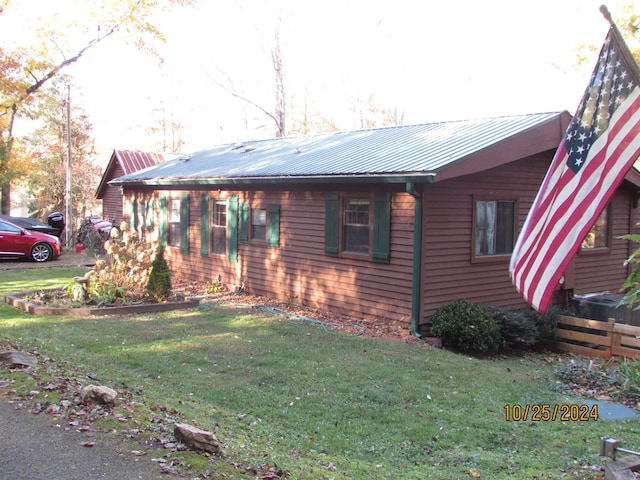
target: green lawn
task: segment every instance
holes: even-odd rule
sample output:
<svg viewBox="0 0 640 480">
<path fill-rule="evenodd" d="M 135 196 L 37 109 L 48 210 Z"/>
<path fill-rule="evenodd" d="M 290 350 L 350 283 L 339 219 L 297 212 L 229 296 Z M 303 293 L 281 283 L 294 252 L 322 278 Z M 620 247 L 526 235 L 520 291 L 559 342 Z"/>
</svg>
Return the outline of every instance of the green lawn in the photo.
<svg viewBox="0 0 640 480">
<path fill-rule="evenodd" d="M 0 340 L 11 340 L 27 350 L 35 349 L 65 364 L 74 365 L 81 382 L 89 372 L 107 386 L 125 387 L 135 396 L 137 420 L 147 419 L 152 411 L 175 411 L 176 420 L 213 431 L 225 445 L 226 455 L 222 458 L 208 458 L 185 454 L 184 464 L 211 471 L 211 478 L 262 478 L 259 469 L 276 466 L 297 479 L 461 479 L 477 477 L 495 479 L 594 479 L 604 474 L 596 470 L 609 460 L 598 456 L 600 436 L 619 438 L 629 448 L 640 447 L 640 419 L 621 421 L 514 422 L 505 420 L 505 405 L 566 404 L 578 401 L 562 390 L 553 375 L 556 355 L 534 355 L 480 359 L 431 347 L 425 344 L 375 339 L 330 332 L 316 326 L 246 308 L 212 307 L 161 314 L 98 318 L 32 317 L 0 303 Z M 35 271 L 4 271 L 0 294 L 66 284 L 80 270 L 47 269 Z"/>
</svg>

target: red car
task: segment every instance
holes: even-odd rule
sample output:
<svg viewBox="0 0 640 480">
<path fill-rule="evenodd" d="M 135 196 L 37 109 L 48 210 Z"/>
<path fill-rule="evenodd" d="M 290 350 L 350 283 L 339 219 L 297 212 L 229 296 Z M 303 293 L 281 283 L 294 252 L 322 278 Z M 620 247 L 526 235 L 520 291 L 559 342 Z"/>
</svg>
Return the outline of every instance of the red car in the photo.
<svg viewBox="0 0 640 480">
<path fill-rule="evenodd" d="M 27 230 L 3 219 L 0 219 L 0 257 L 6 257 L 29 258 L 36 262 L 42 262 L 59 257 L 62 253 L 61 241 L 56 237 L 48 234 Z"/>
</svg>

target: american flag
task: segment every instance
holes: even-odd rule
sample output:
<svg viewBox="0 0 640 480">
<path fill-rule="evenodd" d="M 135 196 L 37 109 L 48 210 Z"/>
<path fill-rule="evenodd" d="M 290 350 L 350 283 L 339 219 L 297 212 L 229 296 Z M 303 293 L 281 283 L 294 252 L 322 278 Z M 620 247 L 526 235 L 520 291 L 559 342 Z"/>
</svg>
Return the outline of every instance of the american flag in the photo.
<svg viewBox="0 0 640 480">
<path fill-rule="evenodd" d="M 526 219 L 513 251 L 510 266 L 511 279 L 516 288 L 530 305 L 540 312 L 546 312 L 553 299 L 554 293 L 567 267 L 587 234 L 640 154 L 640 70 L 616 27 L 611 25 L 587 89 L 558 149 Z"/>
</svg>

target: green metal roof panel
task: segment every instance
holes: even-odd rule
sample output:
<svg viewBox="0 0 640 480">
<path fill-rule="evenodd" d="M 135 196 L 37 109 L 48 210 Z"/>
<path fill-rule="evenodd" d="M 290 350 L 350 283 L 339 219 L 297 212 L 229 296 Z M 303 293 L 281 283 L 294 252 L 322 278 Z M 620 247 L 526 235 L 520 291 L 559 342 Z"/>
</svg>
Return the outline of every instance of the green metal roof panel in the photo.
<svg viewBox="0 0 640 480">
<path fill-rule="evenodd" d="M 112 182 L 116 184 L 140 183 L 177 184 L 210 180 L 271 179 L 281 178 L 340 177 L 365 176 L 369 177 L 436 174 L 440 170 L 466 157 L 528 130 L 559 118 L 560 112 L 536 114 L 380 128 L 356 131 L 331 133 L 304 137 L 278 138 L 223 145 L 177 158 L 119 178 Z"/>
</svg>

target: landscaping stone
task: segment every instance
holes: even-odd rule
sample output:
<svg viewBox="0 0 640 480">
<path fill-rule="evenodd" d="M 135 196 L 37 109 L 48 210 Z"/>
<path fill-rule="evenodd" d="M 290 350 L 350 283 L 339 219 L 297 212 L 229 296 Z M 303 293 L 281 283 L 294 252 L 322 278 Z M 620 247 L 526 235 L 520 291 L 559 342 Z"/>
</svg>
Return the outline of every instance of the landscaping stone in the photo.
<svg viewBox="0 0 640 480">
<path fill-rule="evenodd" d="M 84 404 L 88 406 L 103 405 L 114 406 L 117 395 L 116 391 L 106 386 L 102 386 L 88 385 L 83 388 L 81 392 L 81 398 Z"/>
<path fill-rule="evenodd" d="M 24 352 L 16 351 L 9 351 L 0 353 L 0 363 L 2 363 L 11 366 L 20 366 L 31 367 L 35 366 L 38 362 L 36 357 L 30 354 Z"/>
<path fill-rule="evenodd" d="M 187 424 L 182 424 L 176 423 L 174 429 L 174 435 L 177 440 L 193 450 L 204 451 L 217 455 L 222 455 L 223 452 L 216 436 L 212 433 Z"/>
</svg>

